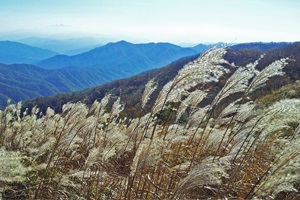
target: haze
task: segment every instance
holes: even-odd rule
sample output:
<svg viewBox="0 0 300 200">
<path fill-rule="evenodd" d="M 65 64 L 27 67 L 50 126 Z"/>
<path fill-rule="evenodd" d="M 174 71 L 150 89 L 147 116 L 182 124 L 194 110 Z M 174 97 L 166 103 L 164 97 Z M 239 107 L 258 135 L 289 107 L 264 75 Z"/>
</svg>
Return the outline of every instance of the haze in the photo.
<svg viewBox="0 0 300 200">
<path fill-rule="evenodd" d="M 107 38 L 107 40 L 127 40 L 133 42 L 170 42 L 180 44 L 189 44 L 219 42 L 239 42 L 262 41 L 266 42 L 275 41 L 299 41 L 300 29 L 300 1 L 294 0 L 211 0 L 204 1 L 198 0 L 83 0 L 0 0 L 0 23 L 1 29 L 0 34 L 7 37 L 15 35 L 19 37 L 31 36 L 71 37 L 88 36 Z M 21 36 L 16 33 L 23 33 Z"/>
</svg>

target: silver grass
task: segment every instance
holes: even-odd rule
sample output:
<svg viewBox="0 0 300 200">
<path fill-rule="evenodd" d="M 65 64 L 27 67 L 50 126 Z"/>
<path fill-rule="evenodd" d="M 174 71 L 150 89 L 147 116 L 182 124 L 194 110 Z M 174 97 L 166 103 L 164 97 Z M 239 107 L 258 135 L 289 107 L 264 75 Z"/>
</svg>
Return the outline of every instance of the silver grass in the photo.
<svg viewBox="0 0 300 200">
<path fill-rule="evenodd" d="M 166 98 L 168 98 L 168 93 L 172 90 L 172 86 L 174 83 L 175 82 L 171 81 L 167 83 L 160 92 L 152 108 L 152 112 L 155 113 L 159 112 L 159 111 L 164 108 L 163 107 L 165 103 L 166 99 L 167 100 Z"/>
<path fill-rule="evenodd" d="M 275 61 L 268 66 L 260 72 L 258 72 L 257 76 L 254 78 L 249 87 L 249 92 L 252 92 L 265 85 L 266 81 L 270 79 L 268 78 L 275 76 L 279 76 L 284 75 L 284 72 L 282 70 L 288 63 L 286 62 L 290 59 L 288 58 L 282 58 L 282 59 Z"/>
<path fill-rule="evenodd" d="M 258 187 L 255 192 L 256 192 L 257 196 L 262 197 L 270 196 L 275 197 L 278 193 L 283 192 L 298 192 L 294 186 L 297 182 L 298 184 L 300 180 L 299 173 L 300 175 L 300 157 L 299 150 L 300 152 L 299 143 L 299 139 L 292 141 L 287 141 L 287 145 L 280 153 L 275 160 L 276 161 L 269 170 L 269 174 Z"/>
<path fill-rule="evenodd" d="M 243 122 L 250 117 L 255 106 L 252 101 L 249 101 L 243 104 L 239 104 L 239 103 L 241 99 L 239 99 L 231 103 L 224 109 L 223 109 L 216 120 L 216 125 L 222 125 L 229 124 L 233 114 L 235 119 L 234 121 L 238 120 L 238 122 Z"/>
<path fill-rule="evenodd" d="M 18 146 L 20 149 L 24 149 L 21 147 L 24 147 L 29 146 L 32 141 L 33 133 L 32 131 L 27 131 L 23 134 L 17 134 L 14 139 L 15 142 L 18 143 Z"/>
<path fill-rule="evenodd" d="M 138 170 L 144 167 L 155 166 L 155 165 L 161 158 L 161 152 L 165 151 L 167 153 L 166 149 L 168 142 L 163 140 L 159 138 L 155 138 L 154 140 L 149 140 L 149 139 L 142 141 L 137 150 L 134 158 L 132 163 L 130 167 L 131 171 L 131 175 L 135 174 Z"/>
<path fill-rule="evenodd" d="M 240 130 L 237 130 L 238 133 L 235 138 L 236 141 L 243 141 L 246 136 L 249 140 L 254 139 L 253 137 L 258 133 L 259 133 L 258 137 L 261 142 L 267 139 L 267 138 L 275 136 L 278 137 L 285 134 L 285 130 L 292 129 L 291 124 L 299 124 L 300 120 L 300 99 L 286 99 L 275 103 L 271 106 L 262 111 L 256 112 L 258 111 L 252 112 L 253 118 L 246 123 Z"/>
<path fill-rule="evenodd" d="M 108 94 L 107 94 L 102 98 L 100 102 L 99 102 L 96 100 L 95 100 L 90 109 L 90 113 L 91 112 L 93 111 L 95 115 L 99 117 L 105 114 L 105 109 L 110 99 L 111 95 L 109 92 Z"/>
<path fill-rule="evenodd" d="M 23 166 L 22 161 L 26 158 L 20 152 L 16 151 L 7 151 L 3 146 L 0 150 L 0 181 L 5 183 L 9 183 L 22 182 L 26 180 L 26 173 L 30 171 L 31 169 L 32 168 Z M 1 190 L 2 185 L 0 189 Z"/>
<path fill-rule="evenodd" d="M 226 52 L 225 48 L 213 48 L 208 51 L 202 54 L 197 60 L 186 65 L 179 71 L 177 76 L 171 81 L 164 86 L 159 95 L 156 101 L 153 110 L 154 114 L 155 113 L 162 109 L 166 102 L 179 102 L 182 96 L 187 94 L 187 91 L 192 88 L 199 84 L 203 84 L 211 82 L 218 82 L 220 77 L 224 74 L 229 72 L 229 70 L 223 67 L 222 64 L 229 64 L 227 60 L 222 59 Z"/>
<path fill-rule="evenodd" d="M 201 120 L 206 117 L 206 114 L 210 107 L 209 105 L 207 106 L 206 106 L 202 108 L 198 108 L 194 109 L 189 118 L 187 123 L 187 127 L 197 126 L 199 123 L 199 121 L 203 121 L 205 120 Z"/>
<path fill-rule="evenodd" d="M 225 60 L 223 59 L 223 55 L 224 56 L 226 52 L 225 48 L 212 48 L 212 49 L 204 53 L 195 61 L 188 64 L 182 69 L 179 71 L 177 76 L 175 79 L 179 80 L 182 77 L 187 77 L 187 79 L 184 79 L 181 83 L 176 86 L 178 88 L 182 88 L 186 90 L 196 86 L 197 84 L 201 83 L 214 82 L 218 82 L 218 78 L 225 73 L 229 71 L 220 65 L 225 63 L 230 64 Z"/>
<path fill-rule="evenodd" d="M 183 100 L 177 111 L 176 122 L 178 122 L 178 121 L 184 112 L 186 111 L 187 107 L 189 107 L 190 105 L 191 110 L 194 110 L 197 105 L 207 96 L 207 93 L 201 90 L 196 90 L 190 93 L 189 93 L 188 97 Z"/>
<path fill-rule="evenodd" d="M 18 121 L 20 121 L 21 117 L 20 119 L 21 114 L 22 102 L 18 102 L 16 106 L 16 116 Z"/>
<path fill-rule="evenodd" d="M 215 127 L 211 128 L 209 127 L 205 130 L 207 131 L 203 134 L 210 132 L 210 133 L 206 138 L 206 142 L 205 140 L 206 144 L 204 144 L 208 147 L 216 148 L 222 139 L 223 135 L 224 136 L 226 139 L 229 134 L 229 132 L 227 132 L 225 136 L 224 135 L 225 129 L 219 128 L 213 128 Z"/>
<path fill-rule="evenodd" d="M 43 155 L 48 151 L 48 154 L 49 152 L 54 146 L 54 145 L 56 142 L 57 141 L 55 137 L 51 136 L 50 136 L 45 143 L 41 145 L 38 149 L 37 154 L 35 157 L 37 158 Z"/>
<path fill-rule="evenodd" d="M 49 107 L 48 107 L 46 111 L 46 117 L 48 117 L 49 118 L 54 116 L 55 114 L 54 110 Z"/>
<path fill-rule="evenodd" d="M 175 192 L 174 197 L 177 198 L 182 198 L 184 193 L 189 190 L 198 188 L 199 193 L 199 197 L 201 194 L 201 189 L 210 188 L 212 188 L 216 190 L 222 185 L 222 179 L 228 177 L 228 175 L 226 172 L 225 167 L 217 163 L 215 163 L 207 161 L 195 167 L 189 172 L 188 176 L 181 181 L 178 187 Z"/>
<path fill-rule="evenodd" d="M 300 120 L 300 99 L 286 99 L 275 103 L 267 109 L 262 120 L 261 121 L 258 125 L 256 129 L 257 130 L 263 130 L 260 137 L 264 138 L 268 136 L 268 135 L 283 129 L 290 127 L 290 125 L 294 123 L 299 124 Z"/>
<path fill-rule="evenodd" d="M 117 155 L 117 153 L 116 148 L 113 147 L 109 149 L 104 149 L 102 153 L 102 162 L 104 162 L 108 160 L 110 158 L 115 157 L 113 156 Z"/>
<path fill-rule="evenodd" d="M 184 142 L 188 140 L 189 138 L 188 134 L 187 133 L 188 130 L 182 125 L 174 124 L 175 125 L 170 125 L 169 130 L 168 128 L 168 133 L 165 138 L 165 140 L 170 142 L 172 144 L 179 144 L 180 142 Z"/>
<path fill-rule="evenodd" d="M 212 103 L 212 105 L 219 103 L 221 100 L 231 95 L 232 94 L 241 92 L 245 92 L 248 87 L 249 83 L 249 80 L 255 76 L 257 70 L 255 68 L 260 60 L 257 60 L 253 63 L 249 63 L 251 64 L 246 65 L 246 67 L 239 67 L 234 73 L 226 82 L 226 83 L 216 97 Z"/>
<path fill-rule="evenodd" d="M 217 49 L 213 49 L 205 53 L 201 56 L 195 61 L 187 65 L 181 70 L 179 72 L 176 78 L 174 79 L 180 79 L 182 77 L 188 77 L 185 79 L 176 86 L 176 88 L 182 88 L 187 91 L 191 88 L 197 86 L 195 85 L 211 82 L 218 82 L 219 77 L 225 73 L 229 72 L 230 71 L 220 65 L 223 64 L 230 64 L 225 60 L 223 59 L 223 55 L 224 56 L 226 52 L 225 48 L 221 48 Z"/>
<path fill-rule="evenodd" d="M 274 138 L 272 140 L 274 144 L 271 149 L 270 155 L 273 161 L 270 166 L 271 166 L 266 175 L 262 181 L 255 190 L 255 193 L 259 198 L 274 197 L 281 192 L 295 191 L 294 184 L 300 181 L 299 175 L 298 177 L 300 167 L 299 142 L 300 138 L 297 134 L 300 121 L 300 99 L 286 99 L 275 103 L 269 107 L 265 109 L 265 111 L 257 113 L 258 115 L 244 125 L 242 130 L 240 130 L 238 135 L 236 136 L 234 146 L 231 150 L 231 154 L 236 154 L 240 148 L 244 149 L 247 148 L 243 141 L 247 140 L 249 144 L 253 143 L 256 138 L 255 137 L 259 138 L 257 142 L 262 143 L 270 138 Z M 291 126 L 292 124 L 295 128 Z"/>
<path fill-rule="evenodd" d="M 85 161 L 85 164 L 88 168 L 89 167 L 98 162 L 99 162 L 100 158 L 100 153 L 102 148 L 100 147 L 96 147 L 92 149 L 89 152 L 89 154 Z"/>
<path fill-rule="evenodd" d="M 122 110 L 123 112 L 124 106 L 122 103 L 121 105 L 120 98 L 119 96 L 116 101 L 114 103 L 111 109 L 110 119 L 112 120 L 113 119 L 117 118 L 119 115 Z"/>
<path fill-rule="evenodd" d="M 131 169 L 130 174 L 131 176 L 135 176 L 133 175 L 136 174 L 137 170 L 139 170 L 142 166 L 143 158 L 148 154 L 150 141 L 146 140 L 145 140 L 139 145 L 134 157 L 131 165 L 130 168 Z"/>
<path fill-rule="evenodd" d="M 149 100 L 151 95 L 154 91 L 155 91 L 158 86 L 158 84 L 152 79 L 145 85 L 145 89 L 143 93 L 141 101 L 142 103 L 141 102 L 141 106 L 143 109 Z"/>
</svg>

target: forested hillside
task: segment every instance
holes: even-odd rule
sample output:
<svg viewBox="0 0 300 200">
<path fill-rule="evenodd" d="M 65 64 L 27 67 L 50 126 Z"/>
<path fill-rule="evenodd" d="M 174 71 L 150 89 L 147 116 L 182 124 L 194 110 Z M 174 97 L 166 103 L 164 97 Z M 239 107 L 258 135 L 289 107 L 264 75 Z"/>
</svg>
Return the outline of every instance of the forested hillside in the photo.
<svg viewBox="0 0 300 200">
<path fill-rule="evenodd" d="M 158 69 L 154 69 L 140 74 L 126 79 L 122 79 L 118 80 L 105 84 L 79 92 L 73 93 L 68 93 L 60 94 L 50 97 L 42 97 L 30 100 L 25 103 L 25 107 L 31 108 L 37 104 L 44 113 L 48 107 L 53 108 L 56 112 L 60 112 L 62 108 L 62 105 L 68 102 L 76 102 L 80 101 L 84 102 L 88 105 L 91 105 L 95 100 L 99 100 L 103 98 L 105 94 L 110 93 L 116 96 L 122 96 L 122 100 L 126 100 L 128 106 L 128 110 L 134 114 L 140 106 L 140 99 L 145 86 L 147 82 L 151 79 L 155 79 L 158 85 L 159 90 L 155 91 L 153 95 L 153 99 L 158 95 L 158 91 L 162 88 L 162 86 L 175 77 L 180 69 L 186 64 L 198 58 L 198 55 L 182 58 L 162 68 Z"/>
<path fill-rule="evenodd" d="M 13 103 L 20 101 L 24 101 L 41 96 L 49 96 L 54 95 L 60 93 L 73 92 L 81 90 L 101 84 L 111 81 L 117 78 L 123 78 L 122 74 L 117 74 L 113 75 L 106 70 L 102 69 L 92 71 L 88 70 L 68 69 L 60 69 L 50 70 L 44 69 L 31 65 L 20 64 L 8 65 L 0 64 L 0 85 L 3 87 L 0 87 L 0 107 L 5 107 L 8 99 L 12 99 Z"/>
</svg>

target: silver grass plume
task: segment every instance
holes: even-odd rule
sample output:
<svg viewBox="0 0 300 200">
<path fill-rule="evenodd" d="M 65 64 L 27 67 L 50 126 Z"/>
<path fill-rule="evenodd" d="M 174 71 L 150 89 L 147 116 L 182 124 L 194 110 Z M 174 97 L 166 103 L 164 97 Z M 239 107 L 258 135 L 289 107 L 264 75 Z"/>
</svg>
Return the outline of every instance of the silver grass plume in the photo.
<svg viewBox="0 0 300 200">
<path fill-rule="evenodd" d="M 152 79 L 145 85 L 145 89 L 142 96 L 142 102 L 141 107 L 144 108 L 150 98 L 151 94 L 155 91 L 158 86 L 158 84 Z"/>
<path fill-rule="evenodd" d="M 268 175 L 258 187 L 255 192 L 257 196 L 261 198 L 272 197 L 274 198 L 278 193 L 283 192 L 298 192 L 296 188 L 295 189 L 295 184 L 299 183 L 300 179 L 300 149 L 299 144 L 300 140 L 298 137 L 296 140 L 292 140 L 280 139 L 283 146 L 284 144 L 284 148 L 281 146 L 282 150 L 276 154 L 276 158 L 274 158 L 274 162 L 268 172 Z"/>
<path fill-rule="evenodd" d="M 120 103 L 120 97 L 118 97 L 116 101 L 114 103 L 111 109 L 110 118 L 110 120 L 114 119 L 118 117 L 120 112 L 123 111 L 124 107 L 124 105 Z"/>
<path fill-rule="evenodd" d="M 206 117 L 206 113 L 207 113 L 210 107 L 210 105 L 208 105 L 202 108 L 200 108 L 196 107 L 192 112 L 189 118 L 187 123 L 187 127 L 190 127 L 199 125 L 199 121 L 203 121 L 205 120 L 204 118 Z"/>
<path fill-rule="evenodd" d="M 55 115 L 55 111 L 49 107 L 48 107 L 46 111 L 46 117 L 49 118 L 53 117 Z"/>
<path fill-rule="evenodd" d="M 252 101 L 249 101 L 243 104 L 239 104 L 239 102 L 242 100 L 240 99 L 237 100 L 231 103 L 224 109 L 223 109 L 216 120 L 216 124 L 218 125 L 222 125 L 227 124 L 231 121 L 231 116 L 234 115 L 235 115 L 235 119 L 239 121 L 240 122 L 244 122 L 251 114 L 251 112 L 255 106 Z"/>
<path fill-rule="evenodd" d="M 140 145 L 139 145 L 132 163 L 130 167 L 131 171 L 130 174 L 132 175 L 137 172 L 140 168 L 151 166 L 155 166 L 159 160 L 161 160 L 162 151 L 163 152 L 169 152 L 166 149 L 168 142 L 156 137 L 154 140 L 143 140 Z"/>
<path fill-rule="evenodd" d="M 25 158 L 20 152 L 16 151 L 8 151 L 2 147 L 0 150 L 0 181 L 5 183 L 11 183 L 22 182 L 26 180 L 26 173 L 31 169 L 28 167 L 23 166 L 22 162 Z"/>
<path fill-rule="evenodd" d="M 130 171 L 131 176 L 135 176 L 134 175 L 137 171 L 138 170 L 142 167 L 143 163 L 143 161 L 144 157 L 148 154 L 149 150 L 150 142 L 149 140 L 146 140 L 142 141 L 140 145 L 139 145 L 132 162 L 131 167 L 130 165 L 131 173 Z"/>
<path fill-rule="evenodd" d="M 254 142 L 255 137 L 259 137 L 257 143 L 262 143 L 270 138 L 272 138 L 273 143 L 270 154 L 271 159 L 274 163 L 271 163 L 266 175 L 257 187 L 254 192 L 258 198 L 274 198 L 277 194 L 281 192 L 296 191 L 294 184 L 299 183 L 300 179 L 299 174 L 300 164 L 300 150 L 299 146 L 300 138 L 298 134 L 298 128 L 300 124 L 300 99 L 286 99 L 275 103 L 271 106 L 267 108 L 262 112 L 258 112 L 258 115 L 245 124 L 243 128 L 239 133 L 231 153 L 236 152 L 236 150 L 240 148 L 247 134 L 252 133 L 248 139 L 250 143 Z"/>
<path fill-rule="evenodd" d="M 219 77 L 225 73 L 229 72 L 229 70 L 220 65 L 223 64 L 229 64 L 228 61 L 224 60 L 223 56 L 227 53 L 226 52 L 225 48 L 212 48 L 212 49 L 202 54 L 197 60 L 186 65 L 185 66 L 184 68 L 180 70 L 174 80 L 179 80 L 184 77 L 183 81 L 180 82 L 176 85 L 175 90 L 178 89 L 182 89 L 186 91 L 199 84 L 204 83 L 213 82 L 217 82 L 219 81 Z M 170 99 L 172 99 L 171 96 Z"/>
<path fill-rule="evenodd" d="M 202 84 L 212 82 L 218 82 L 220 77 L 224 74 L 229 72 L 229 70 L 223 67 L 222 64 L 229 64 L 223 57 L 226 52 L 226 48 L 212 48 L 206 52 L 201 55 L 196 61 L 188 63 L 179 71 L 177 76 L 171 81 L 164 86 L 159 95 L 155 103 L 153 108 L 153 112 L 155 113 L 162 109 L 166 102 L 177 102 L 181 101 L 182 95 L 186 95 L 188 90 L 198 85 L 198 84 Z"/>
<path fill-rule="evenodd" d="M 265 113 L 263 114 L 263 118 L 258 125 L 256 129 L 257 130 L 263 130 L 260 137 L 264 138 L 271 134 L 280 130 L 286 129 L 290 129 L 291 124 L 299 124 L 300 122 L 300 99 L 286 99 L 275 103 L 267 109 Z"/>
<path fill-rule="evenodd" d="M 208 162 L 204 162 L 197 166 L 192 169 L 189 173 L 187 177 L 182 180 L 175 192 L 174 195 L 175 198 L 181 198 L 185 196 L 181 196 L 188 190 L 198 188 L 197 190 L 199 191 L 199 195 L 201 195 L 201 189 L 205 189 L 218 190 L 218 189 L 222 184 L 222 179 L 228 177 L 228 175 L 226 172 L 226 167 L 224 166 L 220 163 L 215 163 L 211 161 L 206 161 Z"/>
<path fill-rule="evenodd" d="M 240 92 L 245 92 L 247 89 L 249 84 L 249 80 L 255 76 L 257 72 L 255 68 L 257 65 L 259 61 L 263 56 L 261 56 L 260 59 L 256 60 L 254 63 L 250 63 L 244 67 L 239 67 L 234 73 L 227 81 L 226 83 L 218 94 L 214 99 L 215 100 L 211 103 L 214 105 L 218 103 L 223 99 L 227 97 L 232 94 Z"/>
<path fill-rule="evenodd" d="M 173 81 L 171 81 L 167 83 L 160 92 L 157 98 L 155 103 L 152 108 L 152 112 L 155 113 L 159 112 L 165 105 L 166 100 L 167 101 L 169 93 L 171 92 L 172 88 L 173 84 L 174 85 Z"/>
<path fill-rule="evenodd" d="M 207 93 L 201 90 L 196 90 L 192 92 L 190 92 L 188 97 L 183 100 L 177 111 L 176 121 L 178 122 L 178 121 L 182 115 L 190 105 L 191 110 L 193 111 L 198 104 L 207 96 Z"/>
<path fill-rule="evenodd" d="M 104 115 L 105 111 L 105 109 L 108 103 L 111 96 L 111 94 L 109 93 L 107 94 L 102 98 L 100 102 L 99 102 L 96 100 L 95 100 L 90 109 L 90 112 L 94 112 L 95 115 L 99 117 L 98 118 L 103 115 Z"/>
<path fill-rule="evenodd" d="M 284 72 L 281 70 L 288 64 L 287 61 L 290 58 L 282 58 L 282 59 L 275 61 L 268 66 L 260 72 L 256 72 L 258 73 L 256 77 L 254 78 L 249 87 L 249 93 L 254 91 L 259 88 L 264 86 L 267 80 L 269 80 L 269 78 L 277 75 L 278 76 L 284 75 Z"/>
</svg>

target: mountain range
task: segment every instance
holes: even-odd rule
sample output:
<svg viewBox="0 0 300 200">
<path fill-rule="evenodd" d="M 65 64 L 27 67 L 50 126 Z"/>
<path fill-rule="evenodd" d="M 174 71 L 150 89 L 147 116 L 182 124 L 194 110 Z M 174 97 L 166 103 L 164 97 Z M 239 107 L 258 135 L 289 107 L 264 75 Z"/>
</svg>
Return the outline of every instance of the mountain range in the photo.
<svg viewBox="0 0 300 200">
<path fill-rule="evenodd" d="M 168 43 L 156 43 L 138 44 L 134 44 L 124 41 L 120 41 L 116 43 L 109 43 L 106 45 L 96 48 L 84 53 L 72 56 L 62 55 L 57 55 L 51 58 L 42 61 L 36 64 L 41 67 L 51 69 L 55 68 L 72 67 L 85 67 L 83 68 L 92 67 L 104 67 L 108 68 L 129 71 L 141 72 L 150 69 L 161 67 L 173 61 L 182 57 L 198 54 L 199 52 L 191 48 L 185 48 Z"/>
<path fill-rule="evenodd" d="M 23 64 L 32 64 L 45 59 L 49 58 L 58 54 L 56 52 L 41 48 L 31 46 L 16 42 L 8 41 L 0 41 L 0 63 L 9 64 L 16 64 L 14 63 Z"/>
<path fill-rule="evenodd" d="M 90 50 L 97 47 L 102 46 L 103 42 L 102 40 L 94 38 L 81 37 L 64 39 L 56 39 L 41 37 L 25 37 L 27 38 L 18 39 L 17 42 L 45 49 L 49 49 L 49 50 L 57 52 L 60 54 L 70 55 L 74 55 L 82 53 Z"/>
<path fill-rule="evenodd" d="M 156 68 L 160 68 L 183 57 L 191 56 L 195 56 L 212 46 L 202 44 L 189 48 L 185 48 L 169 43 L 158 43 L 134 44 L 124 41 L 108 44 L 74 56 L 59 55 L 55 52 L 15 42 L 8 41 L 0 42 L 0 64 L 0 82 L 0 107 L 6 106 L 7 99 L 11 98 L 13 102 L 24 101 L 38 97 L 50 96 L 61 93 L 66 93 L 78 91 L 93 87 L 119 79 L 130 77 Z M 282 47 L 288 45 L 288 43 L 250 43 L 246 44 L 241 44 L 231 47 L 237 50 L 247 48 L 257 50 L 267 50 Z"/>
<path fill-rule="evenodd" d="M 1 51 L 3 52 L 3 59 L 0 58 L 0 74 L 0 103 L 1 107 L 5 106 L 8 98 L 12 98 L 13 102 L 23 101 L 40 96 L 49 96 L 61 93 L 77 91 L 92 87 L 118 79 L 129 77 L 148 70 L 161 67 L 175 60 L 186 56 L 197 55 L 200 53 L 190 48 L 184 48 L 172 44 L 166 43 L 133 44 L 125 41 L 121 41 L 116 43 L 111 43 L 84 53 L 73 56 L 59 55 L 50 58 L 39 62 L 35 62 L 43 57 L 39 56 L 46 54 L 43 52 L 50 52 L 47 57 L 57 54 L 54 52 L 14 42 L 2 42 Z M 26 64 L 10 64 L 12 63 L 28 63 Z M 14 58 L 9 56 L 14 54 Z M 5 62 L 10 58 L 10 62 Z"/>
</svg>

